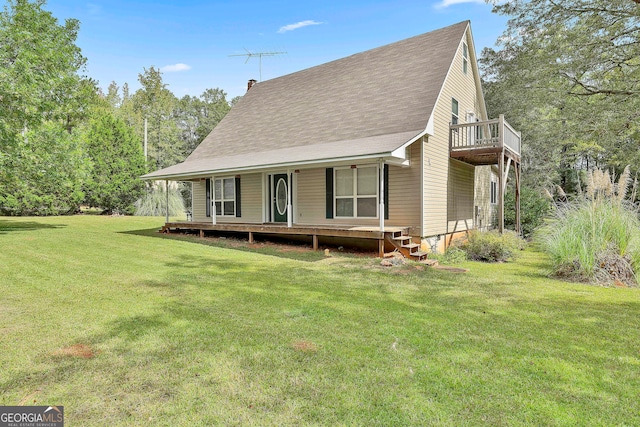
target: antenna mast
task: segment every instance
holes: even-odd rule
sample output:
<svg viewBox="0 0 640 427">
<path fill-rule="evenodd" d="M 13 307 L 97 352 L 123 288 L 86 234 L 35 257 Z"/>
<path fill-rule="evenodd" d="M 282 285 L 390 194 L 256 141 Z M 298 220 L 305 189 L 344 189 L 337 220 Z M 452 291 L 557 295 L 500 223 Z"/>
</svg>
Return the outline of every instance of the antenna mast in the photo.
<svg viewBox="0 0 640 427">
<path fill-rule="evenodd" d="M 286 54 L 287 52 L 274 51 L 272 52 L 252 52 L 245 48 L 246 53 L 242 54 L 233 54 L 228 57 L 244 56 L 248 57 L 246 58 L 245 64 L 253 57 L 259 57 L 259 71 L 260 81 L 262 81 L 261 67 L 262 61 L 262 56 L 274 56 L 280 54 Z"/>
</svg>

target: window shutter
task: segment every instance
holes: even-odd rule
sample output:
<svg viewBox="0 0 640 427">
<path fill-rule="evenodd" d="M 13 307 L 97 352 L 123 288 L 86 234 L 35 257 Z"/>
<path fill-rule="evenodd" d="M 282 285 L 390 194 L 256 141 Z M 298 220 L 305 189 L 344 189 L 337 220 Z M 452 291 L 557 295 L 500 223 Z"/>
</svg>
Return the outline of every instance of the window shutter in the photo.
<svg viewBox="0 0 640 427">
<path fill-rule="evenodd" d="M 332 219 L 334 215 L 333 210 L 333 168 L 327 168 L 326 171 L 326 219 Z"/>
<path fill-rule="evenodd" d="M 241 217 L 241 179 L 238 175 L 235 179 L 235 199 L 236 217 Z"/>
<path fill-rule="evenodd" d="M 206 217 L 210 217 L 211 215 L 211 179 L 207 177 L 206 182 Z"/>
<path fill-rule="evenodd" d="M 383 175 L 384 185 L 384 219 L 389 219 L 389 165 L 385 164 L 384 165 Z"/>
</svg>

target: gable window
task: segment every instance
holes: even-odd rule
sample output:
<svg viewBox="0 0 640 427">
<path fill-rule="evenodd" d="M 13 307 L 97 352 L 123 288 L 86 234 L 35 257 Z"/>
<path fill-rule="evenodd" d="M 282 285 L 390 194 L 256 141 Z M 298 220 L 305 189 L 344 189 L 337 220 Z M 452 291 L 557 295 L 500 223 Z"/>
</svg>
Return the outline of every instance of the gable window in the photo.
<svg viewBox="0 0 640 427">
<path fill-rule="evenodd" d="M 490 202 L 493 206 L 497 204 L 497 184 L 496 179 L 492 174 L 490 185 Z"/>
<path fill-rule="evenodd" d="M 230 177 L 228 178 L 216 178 L 214 186 L 214 198 L 216 213 L 217 216 L 236 216 L 235 187 L 235 177 Z"/>
<path fill-rule="evenodd" d="M 458 101 L 454 98 L 452 98 L 452 114 L 451 123 L 455 125 L 459 123 L 459 115 L 458 117 L 459 111 L 459 106 Z"/>
<path fill-rule="evenodd" d="M 468 48 L 467 44 L 463 42 L 463 73 L 466 74 L 467 74 L 468 66 Z"/>
<path fill-rule="evenodd" d="M 378 202 L 378 166 L 365 166 L 354 168 L 336 168 L 334 171 L 334 183 L 335 217 L 341 217 L 376 218 L 378 214 L 377 210 Z"/>
</svg>

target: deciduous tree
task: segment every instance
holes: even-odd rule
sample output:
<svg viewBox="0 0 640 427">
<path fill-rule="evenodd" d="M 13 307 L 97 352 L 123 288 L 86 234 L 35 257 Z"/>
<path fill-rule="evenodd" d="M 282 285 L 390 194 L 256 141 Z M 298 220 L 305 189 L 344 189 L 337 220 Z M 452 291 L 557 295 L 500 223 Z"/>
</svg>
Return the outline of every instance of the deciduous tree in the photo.
<svg viewBox="0 0 640 427">
<path fill-rule="evenodd" d="M 532 185 L 547 185 L 556 180 L 569 190 L 579 171 L 598 167 L 613 168 L 620 174 L 625 164 L 640 165 L 640 6 L 633 0 L 516 0 L 507 2 L 495 2 L 494 11 L 510 17 L 507 29 L 499 40 L 499 50 L 484 49 L 481 60 L 489 111 L 505 112 L 509 121 L 523 131 L 524 179 Z"/>
</svg>

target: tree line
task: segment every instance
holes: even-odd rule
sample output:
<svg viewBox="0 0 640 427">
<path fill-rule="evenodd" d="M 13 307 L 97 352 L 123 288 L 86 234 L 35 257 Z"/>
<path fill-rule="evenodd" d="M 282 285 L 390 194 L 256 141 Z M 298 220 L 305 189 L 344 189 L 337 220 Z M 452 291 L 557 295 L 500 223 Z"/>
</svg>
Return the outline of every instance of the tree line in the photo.
<svg viewBox="0 0 640 427">
<path fill-rule="evenodd" d="M 199 96 L 176 97 L 163 81 L 161 72 L 155 67 L 145 68 L 139 75 L 140 88 L 132 93 L 125 82 L 121 87 L 113 81 L 104 94 L 93 79 L 83 75 L 86 60 L 75 43 L 81 23 L 71 18 L 60 24 L 44 7 L 45 1 L 9 0 L 0 18 L 0 213 L 14 215 L 66 214 L 76 212 L 82 204 L 130 214 L 134 201 L 149 191 L 138 177 L 146 172 L 182 162 L 234 105 L 222 89 L 208 89 Z M 480 64 L 489 116 L 504 113 L 510 123 L 523 132 L 523 195 L 538 199 L 544 190 L 559 186 L 568 192 L 579 192 L 588 172 L 598 167 L 619 175 L 628 164 L 634 177 L 640 169 L 640 5 L 634 0 L 530 0 L 504 2 L 492 1 L 494 12 L 510 18 L 496 49 L 483 49 Z M 149 149 L 146 161 L 141 150 L 146 118 Z"/>
<path fill-rule="evenodd" d="M 0 144 L 0 215 L 54 215 L 78 212 L 82 205 L 101 208 L 108 212 L 133 213 L 133 203 L 154 187 L 148 187 L 138 178 L 145 173 L 183 161 L 230 109 L 234 100 L 229 101 L 225 92 L 219 88 L 207 89 L 199 96 L 176 97 L 162 80 L 162 73 L 155 67 L 145 68 L 139 75 L 140 88 L 131 94 L 127 82 L 120 87 L 113 81 L 104 94 L 97 82 L 84 75 L 86 60 L 76 42 L 80 24 L 77 19 L 68 19 L 61 23 L 45 8 L 45 1 L 11 0 L 0 14 Z M 148 156 L 145 160 L 142 144 L 147 119 Z"/>
<path fill-rule="evenodd" d="M 571 193 L 585 187 L 587 173 L 598 168 L 609 170 L 619 177 L 627 164 L 636 178 L 640 167 L 640 4 L 635 0 L 529 0 L 527 1 L 494 2 L 493 12 L 509 17 L 507 28 L 498 41 L 498 49 L 483 49 L 480 62 L 488 111 L 494 115 L 504 113 L 510 123 L 523 133 L 523 179 L 526 187 L 539 190 L 559 186 Z"/>
</svg>

